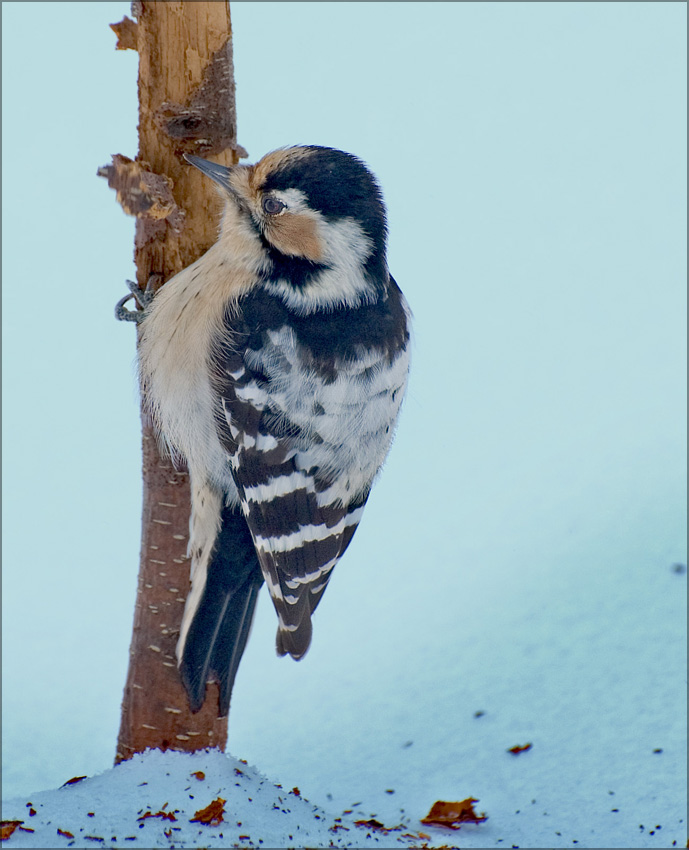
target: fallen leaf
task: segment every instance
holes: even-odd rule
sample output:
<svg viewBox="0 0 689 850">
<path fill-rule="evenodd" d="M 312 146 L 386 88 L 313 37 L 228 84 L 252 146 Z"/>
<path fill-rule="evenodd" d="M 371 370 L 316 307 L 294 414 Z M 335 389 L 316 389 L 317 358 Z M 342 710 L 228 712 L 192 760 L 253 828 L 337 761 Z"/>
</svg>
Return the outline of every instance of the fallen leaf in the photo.
<svg viewBox="0 0 689 850">
<path fill-rule="evenodd" d="M 197 771 L 190 774 L 193 776 L 198 780 L 201 781 L 205 779 L 205 773 L 202 771 Z"/>
<path fill-rule="evenodd" d="M 302 794 L 300 794 L 300 789 L 296 786 L 288 793 L 290 793 L 298 797 Z"/>
<path fill-rule="evenodd" d="M 57 828 L 57 834 L 72 839 L 74 838 L 74 836 L 71 832 Z"/>
<path fill-rule="evenodd" d="M 197 822 L 212 825 L 217 825 L 223 822 L 223 815 L 225 811 L 224 806 L 226 800 L 221 798 L 217 798 L 206 807 L 196 812 L 194 817 L 190 819 L 190 822 Z"/>
<path fill-rule="evenodd" d="M 7 840 L 20 825 L 24 822 L 20 820 L 14 821 L 6 820 L 8 821 L 2 820 L 0 827 L 0 840 Z"/>
<path fill-rule="evenodd" d="M 529 751 L 532 747 L 532 743 L 528 743 L 524 745 L 517 745 L 510 748 L 506 751 L 514 755 L 518 755 L 523 752 Z"/>
<path fill-rule="evenodd" d="M 472 805 L 479 801 L 474 798 L 468 798 L 459 802 L 435 801 L 428 815 L 419 822 L 429 825 L 444 826 L 459 830 L 461 824 L 476 823 L 484 822 L 487 818 L 486 814 L 476 815 Z"/>
<path fill-rule="evenodd" d="M 87 778 L 87 776 L 76 776 L 66 781 L 61 787 L 64 787 L 72 785 L 77 783 Z"/>
<path fill-rule="evenodd" d="M 32 833 L 35 833 L 35 829 L 22 826 L 19 826 L 18 828 L 20 832 L 21 831 Z"/>
<path fill-rule="evenodd" d="M 385 827 L 382 823 L 374 819 L 370 819 L 368 820 L 359 820 L 355 821 L 355 825 L 368 828 L 386 833 L 390 831 L 389 829 Z"/>
<path fill-rule="evenodd" d="M 171 821 L 176 821 L 177 819 L 173 812 L 167 812 L 160 810 L 155 813 L 148 811 L 136 820 L 141 821 L 148 818 L 157 817 Z"/>
</svg>

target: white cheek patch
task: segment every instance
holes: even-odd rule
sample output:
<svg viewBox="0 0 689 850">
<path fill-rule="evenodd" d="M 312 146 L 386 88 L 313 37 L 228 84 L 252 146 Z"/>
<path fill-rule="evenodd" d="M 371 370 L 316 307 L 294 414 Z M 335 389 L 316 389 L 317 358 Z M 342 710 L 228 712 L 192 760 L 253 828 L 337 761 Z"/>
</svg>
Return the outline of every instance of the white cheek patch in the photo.
<svg viewBox="0 0 689 850">
<path fill-rule="evenodd" d="M 331 222 L 318 213 L 310 213 L 316 218 L 318 238 L 324 249 L 321 262 L 329 267 L 314 276 L 306 286 L 294 287 L 290 281 L 281 279 L 267 284 L 267 290 L 279 296 L 288 306 L 300 315 L 307 315 L 320 309 L 331 309 L 344 306 L 355 307 L 374 302 L 376 295 L 375 290 L 363 273 L 363 267 L 372 250 L 372 243 L 359 224 L 352 219 L 341 219 Z"/>
</svg>

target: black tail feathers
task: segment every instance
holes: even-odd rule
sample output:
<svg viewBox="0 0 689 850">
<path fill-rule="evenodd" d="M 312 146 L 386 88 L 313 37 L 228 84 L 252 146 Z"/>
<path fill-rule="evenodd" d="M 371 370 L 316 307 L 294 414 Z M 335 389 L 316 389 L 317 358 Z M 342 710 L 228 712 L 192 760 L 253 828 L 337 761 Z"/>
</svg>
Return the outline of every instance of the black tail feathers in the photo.
<svg viewBox="0 0 689 850">
<path fill-rule="evenodd" d="M 208 567 L 205 587 L 187 634 L 180 663 L 180 673 L 188 694 L 191 711 L 196 713 L 204 704 L 207 681 L 213 676 L 220 683 L 219 714 L 220 718 L 228 714 L 235 677 L 249 636 L 257 598 L 263 579 L 251 535 L 245 520 L 239 509 L 225 507 L 222 513 L 221 528 Z"/>
</svg>

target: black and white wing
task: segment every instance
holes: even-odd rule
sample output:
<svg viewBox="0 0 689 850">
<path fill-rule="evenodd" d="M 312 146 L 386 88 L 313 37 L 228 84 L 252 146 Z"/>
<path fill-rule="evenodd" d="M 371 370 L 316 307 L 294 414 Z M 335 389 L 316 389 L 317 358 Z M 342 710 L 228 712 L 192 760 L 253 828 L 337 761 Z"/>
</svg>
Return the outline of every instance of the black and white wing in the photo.
<svg viewBox="0 0 689 850">
<path fill-rule="evenodd" d="M 247 364 L 247 358 L 238 352 L 229 352 L 224 361 L 224 374 L 217 382 L 222 414 L 219 430 L 230 458 L 243 512 L 252 535 L 259 562 L 278 616 L 277 652 L 297 659 L 305 655 L 311 640 L 311 617 L 328 583 L 332 570 L 352 539 L 368 496 L 368 488 L 353 495 L 343 471 L 315 461 L 324 458 L 324 441 L 317 431 L 318 413 L 314 411 L 312 427 L 305 427 L 290 419 L 282 407 L 279 382 Z"/>
</svg>

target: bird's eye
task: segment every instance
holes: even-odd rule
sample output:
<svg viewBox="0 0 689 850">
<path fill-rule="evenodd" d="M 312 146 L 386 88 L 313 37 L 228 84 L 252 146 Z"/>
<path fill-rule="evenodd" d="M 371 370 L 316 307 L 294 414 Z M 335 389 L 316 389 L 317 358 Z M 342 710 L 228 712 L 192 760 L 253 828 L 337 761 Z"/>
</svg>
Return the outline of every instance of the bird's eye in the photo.
<svg viewBox="0 0 689 850">
<path fill-rule="evenodd" d="M 281 201 L 273 197 L 267 196 L 263 198 L 262 204 L 262 208 L 265 213 L 272 216 L 277 215 L 283 211 L 287 206 Z"/>
</svg>

